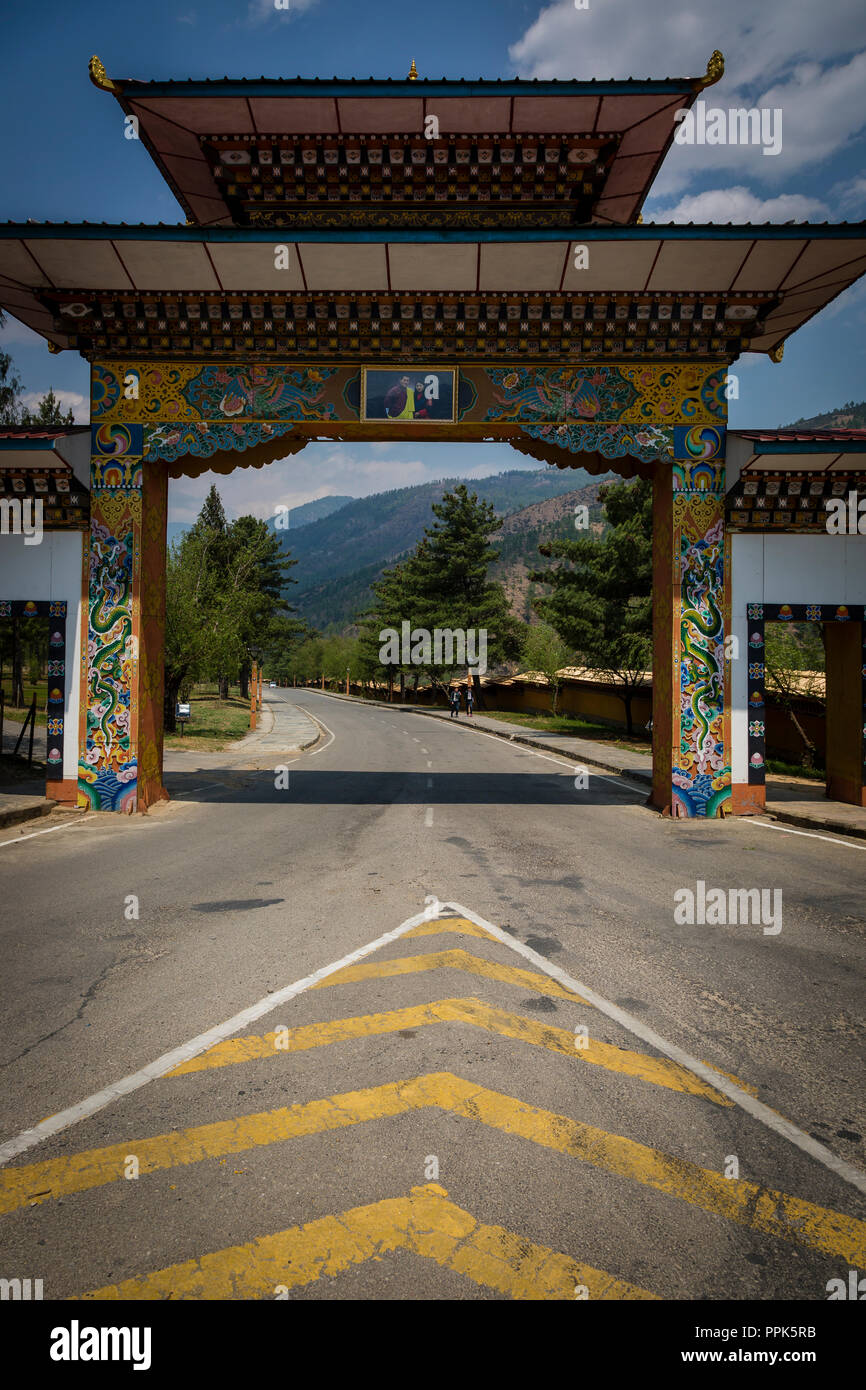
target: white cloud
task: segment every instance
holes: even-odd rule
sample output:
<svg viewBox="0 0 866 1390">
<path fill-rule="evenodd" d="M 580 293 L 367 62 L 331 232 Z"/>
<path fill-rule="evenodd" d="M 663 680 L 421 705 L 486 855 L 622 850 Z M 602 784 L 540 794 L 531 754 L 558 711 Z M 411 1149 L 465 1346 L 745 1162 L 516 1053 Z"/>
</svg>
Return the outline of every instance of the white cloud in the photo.
<svg viewBox="0 0 866 1390">
<path fill-rule="evenodd" d="M 706 190 L 696 195 L 684 196 L 674 205 L 656 209 L 653 205 L 658 199 L 650 200 L 644 213 L 644 221 L 648 223 L 754 223 L 823 220 L 829 216 L 827 205 L 817 199 L 798 194 L 784 194 L 774 197 L 762 199 L 743 186 Z"/>
<path fill-rule="evenodd" d="M 63 413 L 72 408 L 75 424 L 89 424 L 89 416 L 90 404 L 89 399 L 82 394 L 66 390 L 52 388 L 59 406 Z M 21 403 L 30 409 L 36 409 L 43 396 L 46 392 L 37 392 L 30 391 L 22 393 L 19 399 Z"/>
<path fill-rule="evenodd" d="M 752 0 L 729 0 L 722 12 L 714 0 L 610 0 L 577 12 L 571 0 L 546 7 L 509 53 L 521 76 L 544 78 L 615 78 L 674 75 L 697 76 L 703 72 L 712 47 L 717 43 L 726 56 L 726 74 L 719 84 L 707 89 L 703 99 L 712 107 L 778 107 L 783 113 L 783 148 L 778 156 L 766 156 L 758 146 L 673 146 L 657 182 L 657 192 L 670 196 L 685 188 L 693 174 L 735 169 L 740 174 L 776 183 L 795 170 L 815 164 L 850 141 L 866 124 L 862 93 L 866 84 L 862 0 L 822 0 L 822 4 L 765 3 L 758 9 Z"/>
<path fill-rule="evenodd" d="M 836 184 L 831 191 L 831 196 L 835 201 L 838 211 L 838 215 L 843 219 L 851 219 L 858 220 L 866 214 L 866 174 L 860 174 L 847 182 Z"/>
<path fill-rule="evenodd" d="M 752 0 L 728 0 L 722 12 L 716 0 L 605 0 L 584 11 L 575 10 L 572 0 L 559 0 L 542 11 L 520 40 L 510 47 L 510 56 L 522 75 L 543 78 L 606 78 L 696 76 L 704 71 L 711 49 L 721 47 L 726 57 L 727 76 L 714 93 L 728 83 L 743 87 L 775 80 L 794 63 L 811 60 L 822 63 L 848 56 L 864 44 L 862 0 L 822 0 L 822 4 L 791 4 L 768 0 L 758 9 Z"/>
</svg>

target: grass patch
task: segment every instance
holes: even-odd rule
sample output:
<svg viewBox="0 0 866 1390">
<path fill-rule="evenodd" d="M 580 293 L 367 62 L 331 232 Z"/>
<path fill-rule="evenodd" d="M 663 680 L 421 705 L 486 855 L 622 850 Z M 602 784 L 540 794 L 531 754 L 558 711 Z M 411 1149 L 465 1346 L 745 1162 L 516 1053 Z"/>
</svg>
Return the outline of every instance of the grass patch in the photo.
<svg viewBox="0 0 866 1390">
<path fill-rule="evenodd" d="M 647 753 L 651 751 L 651 737 L 644 737 L 636 732 L 630 737 L 621 730 L 587 720 L 580 717 L 557 715 L 557 716 L 526 712 L 513 712 L 478 710 L 477 713 L 485 717 L 543 732 L 553 732 L 610 744 L 622 749 Z"/>
<path fill-rule="evenodd" d="M 191 751 L 220 751 L 228 744 L 242 737 L 249 732 L 250 705 L 248 700 L 242 700 L 239 695 L 231 695 L 227 701 L 221 701 L 215 696 L 196 694 L 190 698 L 191 716 L 182 736 L 179 728 L 176 734 L 165 734 L 165 748 L 185 748 Z"/>
<path fill-rule="evenodd" d="M 7 702 L 4 706 L 3 714 L 4 718 L 4 729 L 10 721 L 19 725 L 23 724 L 29 712 L 29 705 L 22 707 L 11 706 Z M 35 717 L 35 723 L 37 727 L 45 728 L 47 724 L 47 713 L 44 707 L 40 710 L 37 706 Z"/>
<path fill-rule="evenodd" d="M 778 776 L 800 778 L 821 783 L 826 781 L 826 774 L 823 769 L 807 768 L 800 764 L 788 762 L 780 759 L 768 758 L 766 762 L 766 769 L 767 773 Z"/>
</svg>

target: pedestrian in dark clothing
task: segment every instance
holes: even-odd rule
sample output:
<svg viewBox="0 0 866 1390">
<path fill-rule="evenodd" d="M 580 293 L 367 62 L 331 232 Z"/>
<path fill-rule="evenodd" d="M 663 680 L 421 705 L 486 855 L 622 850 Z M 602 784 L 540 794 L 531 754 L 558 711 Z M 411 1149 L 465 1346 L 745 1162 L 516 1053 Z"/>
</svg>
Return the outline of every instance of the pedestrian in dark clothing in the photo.
<svg viewBox="0 0 866 1390">
<path fill-rule="evenodd" d="M 450 718 L 459 718 L 460 693 L 458 688 L 452 688 L 449 693 L 450 703 Z"/>
<path fill-rule="evenodd" d="M 468 716 L 472 718 L 474 701 L 474 693 L 472 684 L 471 683 L 467 685 L 466 694 L 466 707 Z"/>
</svg>

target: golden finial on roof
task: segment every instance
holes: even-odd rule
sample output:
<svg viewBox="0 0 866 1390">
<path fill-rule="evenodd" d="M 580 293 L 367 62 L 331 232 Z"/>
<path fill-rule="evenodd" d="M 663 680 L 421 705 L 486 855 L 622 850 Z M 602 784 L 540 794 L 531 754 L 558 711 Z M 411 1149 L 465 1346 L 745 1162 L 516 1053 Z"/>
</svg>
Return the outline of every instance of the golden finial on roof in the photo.
<svg viewBox="0 0 866 1390">
<path fill-rule="evenodd" d="M 99 88 L 106 91 L 115 91 L 115 85 L 108 76 L 105 68 L 98 56 L 94 55 L 90 58 L 89 69 L 89 74 L 92 82 Z"/>
<path fill-rule="evenodd" d="M 46 345 L 49 353 L 54 354 L 59 353 L 61 350 L 58 345 L 51 340 L 46 340 Z"/>
<path fill-rule="evenodd" d="M 642 213 L 639 213 L 637 217 L 636 221 L 638 225 L 643 224 L 643 218 Z"/>
<path fill-rule="evenodd" d="M 411 65 L 407 80 L 418 80 L 418 73 L 414 57 L 411 62 Z"/>
<path fill-rule="evenodd" d="M 781 362 L 783 358 L 785 344 L 782 342 L 769 353 L 770 360 L 777 364 Z"/>
<path fill-rule="evenodd" d="M 703 88 L 718 82 L 724 74 L 725 68 L 725 62 L 724 57 L 720 50 L 715 50 L 712 54 L 708 62 L 705 76 L 700 81 Z"/>
</svg>

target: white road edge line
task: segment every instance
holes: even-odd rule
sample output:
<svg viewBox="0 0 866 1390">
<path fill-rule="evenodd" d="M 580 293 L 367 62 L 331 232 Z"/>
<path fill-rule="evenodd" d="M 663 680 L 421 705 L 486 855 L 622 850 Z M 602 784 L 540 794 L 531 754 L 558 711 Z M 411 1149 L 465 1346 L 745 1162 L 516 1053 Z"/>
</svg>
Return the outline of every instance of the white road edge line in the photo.
<svg viewBox="0 0 866 1390">
<path fill-rule="evenodd" d="M 433 807 L 427 807 L 425 814 L 425 827 L 430 828 L 433 826 Z"/>
<path fill-rule="evenodd" d="M 647 1044 L 710 1084 L 775 1133 L 789 1141 L 861 1192 L 866 1194 L 866 1174 L 834 1153 L 710 1066 L 693 1057 L 675 1044 L 666 1040 L 641 1021 L 607 1000 L 510 934 L 458 903 L 448 902 L 439 904 L 480 926 L 552 978 L 587 1001 L 591 1005 Z"/>
<path fill-rule="evenodd" d="M 398 939 L 414 927 L 430 921 L 429 908 L 405 920 L 400 926 L 335 962 L 261 999 L 256 1003 L 160 1057 L 140 1070 L 123 1078 L 76 1104 L 47 1118 L 0 1145 L 0 1166 L 49 1137 L 92 1115 L 120 1097 L 141 1088 L 181 1064 L 227 1038 L 341 969 L 357 962 L 386 945 Z"/>
<path fill-rule="evenodd" d="M 844 847 L 849 847 L 866 851 L 866 843 L 862 843 L 834 838 L 830 836 L 820 834 L 816 832 L 799 830 L 765 821 L 748 818 L 741 818 L 752 825 L 791 834 L 805 836 L 811 838 L 817 838 Z"/>
<path fill-rule="evenodd" d="M 0 848 L 21 843 L 37 836 L 77 826 L 94 821 L 98 818 L 94 816 L 86 816 L 80 820 L 71 821 L 65 824 L 51 827 L 36 832 L 32 832 L 4 842 L 0 842 Z"/>
<path fill-rule="evenodd" d="M 330 735 L 328 742 L 308 756 L 315 756 L 319 753 L 326 750 L 334 740 L 336 736 L 334 732 L 316 716 L 306 710 L 303 711 L 322 729 Z"/>
<path fill-rule="evenodd" d="M 589 765 L 585 770 L 593 777 L 608 781 L 623 787 L 627 791 L 639 796 L 645 801 L 648 793 L 617 777 L 597 772 Z M 565 761 L 560 757 L 556 757 L 546 754 L 528 745 L 520 744 L 520 748 L 535 756 L 552 762 L 571 771 L 579 770 L 584 765 L 577 762 Z M 472 726 L 477 735 L 490 738 L 500 743 L 504 741 L 501 736 L 489 733 Z M 469 726 L 458 726 L 464 728 Z"/>
</svg>

